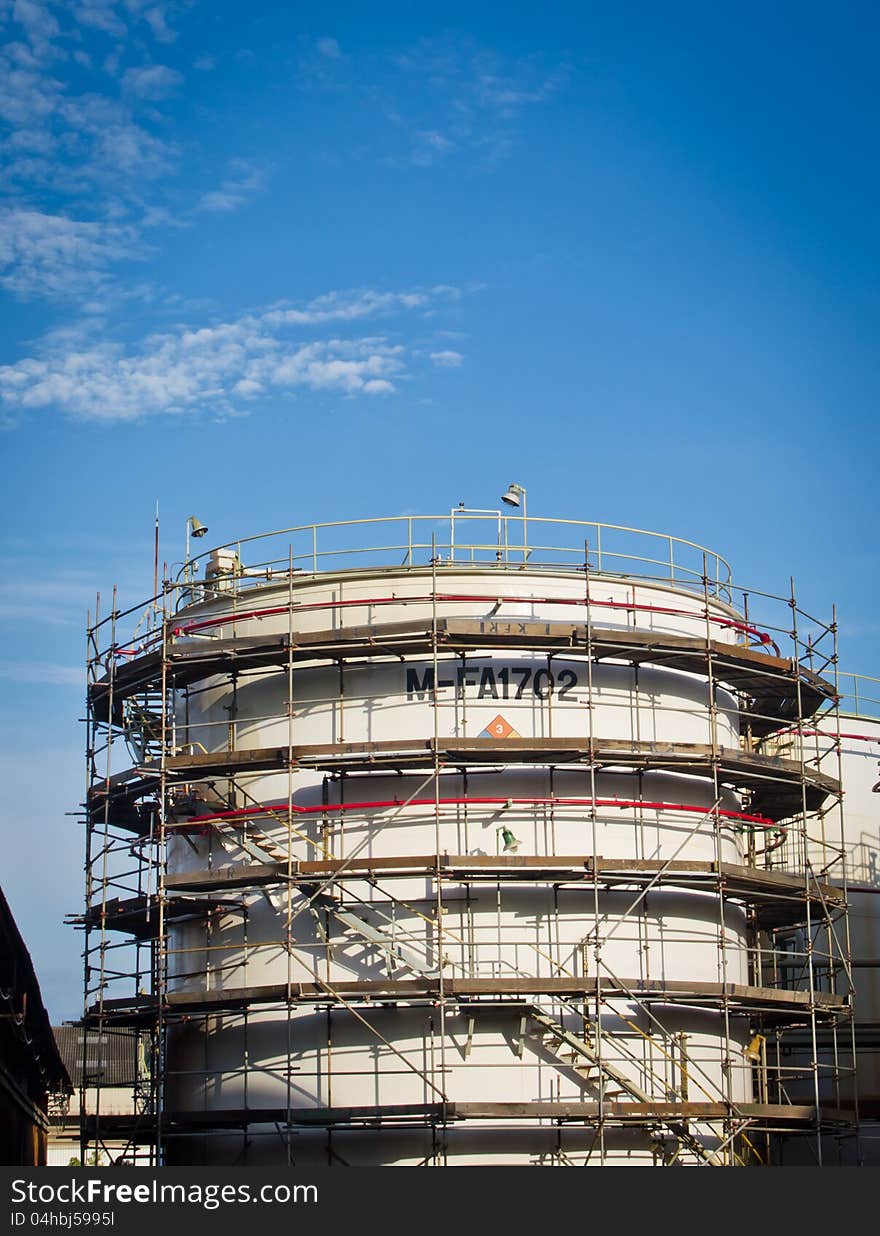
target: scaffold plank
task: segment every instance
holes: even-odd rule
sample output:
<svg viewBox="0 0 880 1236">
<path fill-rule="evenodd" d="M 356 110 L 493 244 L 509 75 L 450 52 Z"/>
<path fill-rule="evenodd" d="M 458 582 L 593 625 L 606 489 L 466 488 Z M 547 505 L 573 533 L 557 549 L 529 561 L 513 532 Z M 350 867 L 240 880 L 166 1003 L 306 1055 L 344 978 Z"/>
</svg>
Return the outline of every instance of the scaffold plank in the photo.
<svg viewBox="0 0 880 1236">
<path fill-rule="evenodd" d="M 75 925 L 104 928 L 130 934 L 139 939 L 155 938 L 160 928 L 160 899 L 162 904 L 161 920 L 167 925 L 193 919 L 203 919 L 208 916 L 222 911 L 231 912 L 240 908 L 240 903 L 225 902 L 215 898 L 173 897 L 161 897 L 157 894 L 150 896 L 143 895 L 129 898 L 112 898 L 88 908 L 84 914 L 68 920 Z"/>
<path fill-rule="evenodd" d="M 602 1105 L 594 1101 L 552 1101 L 496 1102 L 463 1101 L 378 1105 L 321 1107 L 315 1106 L 220 1108 L 197 1111 L 169 1110 L 162 1115 L 165 1136 L 202 1130 L 240 1129 L 259 1125 L 317 1127 L 393 1126 L 404 1121 L 445 1122 L 516 1120 L 569 1121 L 592 1125 L 597 1123 L 640 1124 L 673 1120 L 687 1120 L 709 1124 L 734 1118 L 759 1127 L 784 1128 L 845 1125 L 851 1122 L 851 1113 L 843 1109 L 796 1104 L 693 1102 L 659 1102 L 647 1104 L 608 1100 Z M 90 1136 L 147 1135 L 150 1125 L 143 1117 L 109 1113 L 100 1115 L 86 1114 L 83 1121 Z"/>
<path fill-rule="evenodd" d="M 657 886 L 708 890 L 756 907 L 764 926 L 803 922 L 807 901 L 814 907 L 843 908 L 846 902 L 841 890 L 830 884 L 787 873 L 725 863 L 688 860 L 595 859 L 590 855 L 441 855 L 378 856 L 366 858 L 306 860 L 225 867 L 167 875 L 165 882 L 166 891 L 209 892 L 313 880 L 317 877 L 338 881 L 423 877 L 440 881 L 547 882 L 568 885 L 590 885 L 596 880 L 605 887 L 641 887 L 649 883 Z"/>
<path fill-rule="evenodd" d="M 613 659 L 704 674 L 710 659 L 717 682 L 750 698 L 752 732 L 760 737 L 801 716 L 809 716 L 835 696 L 833 684 L 794 660 L 732 642 L 643 630 L 618 629 L 557 621 L 440 618 L 437 622 L 436 641 L 441 654 L 463 655 L 482 649 L 539 651 L 545 654 L 586 656 L 589 649 L 595 659 Z M 181 687 L 215 675 L 286 668 L 291 659 L 294 663 L 428 655 L 434 646 L 434 627 L 423 621 L 354 626 L 313 632 L 296 632 L 291 642 L 287 634 L 189 640 L 169 639 L 165 654 L 166 672 L 171 685 Z M 98 718 L 108 721 L 111 694 L 117 711 L 123 699 L 161 685 L 163 650 L 156 649 L 125 661 L 89 687 L 91 705 Z"/>
<path fill-rule="evenodd" d="M 851 1011 L 847 1000 L 836 994 L 702 981 L 624 979 L 541 976 L 493 978 L 444 978 L 441 985 L 439 980 L 368 980 L 327 983 L 301 982 L 190 992 L 169 992 L 163 1002 L 154 997 L 106 1000 L 90 1009 L 86 1020 L 122 1023 L 153 1018 L 160 1012 L 168 1016 L 243 1010 L 252 1006 L 347 1002 L 388 1003 L 444 999 L 454 1003 L 459 997 L 469 1000 L 484 997 L 540 995 L 583 998 L 600 994 L 602 998 L 726 1009 L 732 1016 L 759 1013 L 784 1020 L 793 1017 L 847 1017 Z"/>
<path fill-rule="evenodd" d="M 442 737 L 438 739 L 409 739 L 300 745 L 168 755 L 164 762 L 165 777 L 171 782 L 192 781 L 210 776 L 231 777 L 243 774 L 287 770 L 292 767 L 334 772 L 387 769 L 457 768 L 490 764 L 579 765 L 605 771 L 676 772 L 709 779 L 716 770 L 720 783 L 751 794 L 751 810 L 777 821 L 799 814 L 804 805 L 808 811 L 820 810 L 828 796 L 840 794 L 840 782 L 815 768 L 790 759 L 704 743 L 675 743 L 602 738 L 472 738 Z M 156 791 L 163 769 L 146 764 L 126 770 L 94 785 L 89 792 L 90 818 L 99 822 L 108 803 L 117 811 Z M 122 827 L 132 813 L 123 811 L 110 817 Z"/>
</svg>

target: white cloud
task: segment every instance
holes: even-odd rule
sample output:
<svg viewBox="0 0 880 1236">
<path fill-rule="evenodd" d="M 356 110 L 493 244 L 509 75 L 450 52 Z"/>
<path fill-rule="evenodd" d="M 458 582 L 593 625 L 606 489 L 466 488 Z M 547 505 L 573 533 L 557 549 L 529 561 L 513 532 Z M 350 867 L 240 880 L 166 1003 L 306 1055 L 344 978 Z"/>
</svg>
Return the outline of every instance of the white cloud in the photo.
<svg viewBox="0 0 880 1236">
<path fill-rule="evenodd" d="M 0 370 L 0 398 L 22 408 L 57 408 L 84 419 L 105 421 L 132 420 L 160 413 L 213 410 L 217 412 L 233 411 L 236 396 L 246 401 L 267 390 L 290 391 L 297 389 L 375 394 L 394 389 L 391 379 L 402 370 L 401 349 L 380 338 L 323 341 L 305 344 L 286 342 L 260 332 L 256 324 L 243 321 L 223 327 L 178 335 L 158 335 L 148 340 L 140 351 L 126 353 L 119 345 L 103 344 L 42 359 L 29 359 Z"/>
<path fill-rule="evenodd" d="M 115 11 L 117 7 L 116 0 L 76 0 L 72 5 L 72 14 L 77 21 L 83 25 L 117 37 L 124 37 L 127 33 L 127 26 Z"/>
<path fill-rule="evenodd" d="M 124 91 L 147 101 L 160 101 L 169 97 L 183 81 L 183 76 L 179 72 L 164 65 L 150 65 L 127 69 L 122 77 L 122 86 Z"/>
<path fill-rule="evenodd" d="M 169 5 L 165 3 L 152 3 L 148 0 L 65 0 L 65 4 L 74 20 L 82 25 L 120 39 L 125 39 L 129 33 L 128 20 L 145 22 L 156 42 L 169 43 L 176 41 L 177 33 L 168 24 Z"/>
<path fill-rule="evenodd" d="M 382 336 L 304 340 L 297 337 L 298 328 L 334 321 L 343 323 L 369 316 L 421 309 L 427 311 L 435 301 L 457 295 L 456 290 L 443 286 L 427 291 L 332 293 L 299 308 L 279 306 L 213 326 L 152 335 L 134 348 L 72 335 L 46 339 L 42 353 L 0 368 L 0 401 L 10 410 L 55 409 L 82 419 L 104 421 L 133 420 L 152 415 L 207 411 L 225 415 L 264 395 L 302 391 L 335 392 L 350 396 L 388 394 L 408 375 L 408 350 Z"/>
<path fill-rule="evenodd" d="M 30 684 L 74 687 L 83 691 L 85 687 L 85 672 L 83 667 L 59 665 L 48 662 L 37 662 L 0 665 L 0 678 Z"/>
<path fill-rule="evenodd" d="M 452 350 L 443 350 L 429 354 L 431 361 L 437 366 L 443 368 L 454 368 L 459 367 L 463 364 L 464 356 L 459 352 Z"/>
<path fill-rule="evenodd" d="M 0 154 L 7 205 L 0 198 L 0 290 L 11 290 L 20 298 L 87 296 L 86 312 L 95 311 L 94 289 L 101 289 L 101 308 L 128 295 L 117 263 L 142 254 L 141 234 L 163 222 L 186 226 L 198 210 L 218 212 L 237 210 L 263 187 L 266 171 L 244 161 L 230 161 L 215 178 L 184 182 L 158 199 L 155 184 L 178 170 L 180 150 L 168 136 L 175 131 L 161 103 L 186 84 L 177 66 L 158 62 L 156 47 L 177 39 L 171 19 L 191 4 L 185 0 L 0 0 L 0 27 L 7 39 L 0 41 Z M 213 58 L 202 56 L 198 63 L 207 68 Z M 119 81 L 108 82 L 100 66 Z"/>
<path fill-rule="evenodd" d="M 245 203 L 247 196 L 224 187 L 210 191 L 204 194 L 199 201 L 196 209 L 210 213 L 230 213 L 236 210 Z"/>
<path fill-rule="evenodd" d="M 51 60 L 59 54 L 52 41 L 60 32 L 59 24 L 47 6 L 34 0 L 15 0 L 12 12 L 12 21 L 23 27 L 35 57 L 41 60 Z"/>
<path fill-rule="evenodd" d="M 55 140 L 51 134 L 44 129 L 34 128 L 23 128 L 11 133 L 5 145 L 8 150 L 20 150 L 43 154 L 50 154 L 55 147 Z"/>
<path fill-rule="evenodd" d="M 75 625 L 82 629 L 85 625 L 87 612 L 94 609 L 99 581 L 99 571 L 94 574 L 79 569 L 63 568 L 55 569 L 51 574 L 41 573 L 34 563 L 11 557 L 3 560 L 0 566 L 0 621 L 12 624 L 24 622 L 60 626 Z"/>
<path fill-rule="evenodd" d="M 47 214 L 34 210 L 12 208 L 0 211 L 0 285 L 21 296 L 38 295 L 52 299 L 66 297 L 74 293 L 94 290 L 103 280 L 105 271 L 112 262 L 139 257 L 135 230 L 124 225 L 70 219 L 64 216 Z"/>
<path fill-rule="evenodd" d="M 143 17 L 145 22 L 149 25 L 155 39 L 160 42 L 167 43 L 175 42 L 177 36 L 176 32 L 170 29 L 167 23 L 166 9 L 164 5 L 156 5 L 145 10 Z"/>
<path fill-rule="evenodd" d="M 44 74 L 34 72 L 25 68 L 0 66 L 6 70 L 0 74 L 0 118 L 15 127 L 24 126 L 33 127 L 51 115 L 57 107 L 63 88 L 60 82 Z"/>
<path fill-rule="evenodd" d="M 329 59 L 341 59 L 343 54 L 340 46 L 337 40 L 331 37 L 322 37 L 317 40 L 316 45 L 318 52 L 323 56 Z"/>
<path fill-rule="evenodd" d="M 516 122 L 525 109 L 545 102 L 564 85 L 570 71 L 568 64 L 545 65 L 537 55 L 509 59 L 482 47 L 470 39 L 450 35 L 424 39 L 406 51 L 387 60 L 382 90 L 383 117 L 399 131 L 406 146 L 401 153 L 386 155 L 385 162 L 430 168 L 446 155 L 477 157 L 488 170 L 515 147 Z"/>
<path fill-rule="evenodd" d="M 90 57 L 76 46 L 69 58 L 66 49 L 79 32 L 69 27 L 72 19 L 103 29 L 116 24 L 119 5 L 91 0 L 69 7 L 54 4 L 53 11 L 36 0 L 17 0 L 4 6 L 30 38 L 30 46 L 12 41 L 0 46 L 0 150 L 7 186 L 18 198 L 5 209 L 0 222 L 0 261 L 4 265 L 3 282 L 21 295 L 50 295 L 93 286 L 98 270 L 105 278 L 111 261 L 130 256 L 136 213 L 142 213 L 145 183 L 170 171 L 177 153 L 173 146 L 134 121 L 131 108 L 125 100 L 90 91 L 75 93 L 66 78 L 67 63 L 89 67 Z M 179 74 L 163 65 L 133 70 L 129 80 L 132 98 L 156 98 L 176 84 Z M 114 227 L 81 219 L 83 213 L 114 218 Z M 63 16 L 67 28 L 60 32 L 54 12 Z M 158 118 L 153 110 L 146 115 L 150 124 Z M 48 43 L 56 34 L 59 50 Z M 20 261 L 22 269 L 9 268 Z"/>
<path fill-rule="evenodd" d="M 197 210 L 213 213 L 229 213 L 239 208 L 264 187 L 266 177 L 262 170 L 243 160 L 233 160 L 230 164 L 231 175 L 223 181 L 220 187 L 203 194 L 197 206 Z"/>
<path fill-rule="evenodd" d="M 436 285 L 430 289 L 399 292 L 381 292 L 370 289 L 363 289 L 355 293 L 332 292 L 313 299 L 304 307 L 275 306 L 263 315 L 270 325 L 313 325 L 333 321 L 351 321 L 403 309 L 410 310 L 426 308 L 439 300 L 454 300 L 460 296 L 460 290 L 447 285 Z"/>
<path fill-rule="evenodd" d="M 440 158 L 456 150 L 456 142 L 434 130 L 416 132 L 412 137 L 413 147 L 410 156 L 410 161 L 416 166 L 427 167 L 432 165 Z"/>
<path fill-rule="evenodd" d="M 559 70 L 534 82 L 530 88 L 526 86 L 521 78 L 500 76 L 492 72 L 478 72 L 474 85 L 475 98 L 483 105 L 496 110 L 506 118 L 511 117 L 525 105 L 543 103 L 558 89 L 565 77 L 563 70 Z"/>
<path fill-rule="evenodd" d="M 34 0 L 14 0 L 12 16 L 13 21 L 22 24 L 29 35 L 45 38 L 52 38 L 59 33 L 58 22 L 45 5 L 38 3 Z"/>
<path fill-rule="evenodd" d="M 454 143 L 443 135 L 435 131 L 426 131 L 416 135 L 419 141 L 432 148 L 441 152 L 445 152 L 454 148 Z"/>
<path fill-rule="evenodd" d="M 114 171 L 149 179 L 158 178 L 170 170 L 172 160 L 176 152 L 173 147 L 134 124 L 122 124 L 112 126 L 98 136 L 97 153 L 110 164 Z M 94 178 L 100 178 L 96 170 Z"/>
</svg>

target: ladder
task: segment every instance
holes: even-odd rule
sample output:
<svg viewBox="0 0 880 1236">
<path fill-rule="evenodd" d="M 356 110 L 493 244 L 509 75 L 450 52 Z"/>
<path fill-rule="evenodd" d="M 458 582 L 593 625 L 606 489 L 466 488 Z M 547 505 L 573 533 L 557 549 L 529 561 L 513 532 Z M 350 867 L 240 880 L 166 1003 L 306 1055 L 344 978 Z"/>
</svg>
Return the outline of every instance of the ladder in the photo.
<svg viewBox="0 0 880 1236">
<path fill-rule="evenodd" d="M 637 1102 L 650 1105 L 654 1102 L 653 1098 L 625 1073 L 607 1060 L 599 1057 L 593 1047 L 549 1016 L 536 1006 L 529 1006 L 526 1014 L 539 1028 L 542 1045 L 552 1052 L 564 1067 L 572 1067 L 577 1074 L 586 1080 L 596 1071 L 600 1071 L 617 1086 L 613 1093 L 629 1093 Z M 662 1123 L 705 1164 L 714 1165 L 714 1152 L 708 1151 L 690 1132 L 683 1122 L 664 1119 Z M 587 1065 L 575 1066 L 573 1062 L 578 1057 L 586 1061 Z M 570 1054 L 566 1056 L 562 1054 L 563 1043 L 569 1048 Z"/>
</svg>

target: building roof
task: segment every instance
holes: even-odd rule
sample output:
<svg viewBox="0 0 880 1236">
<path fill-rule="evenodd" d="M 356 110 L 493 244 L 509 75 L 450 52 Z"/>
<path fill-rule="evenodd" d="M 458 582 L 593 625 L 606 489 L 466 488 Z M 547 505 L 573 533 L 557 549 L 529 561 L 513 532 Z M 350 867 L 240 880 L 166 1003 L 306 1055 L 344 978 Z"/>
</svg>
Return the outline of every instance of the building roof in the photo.
<svg viewBox="0 0 880 1236">
<path fill-rule="evenodd" d="M 46 1093 L 69 1093 L 72 1088 L 70 1078 L 57 1047 L 31 958 L 4 894 L 0 888 L 0 1015 L 0 1064 L 22 1084 L 33 1097 Z"/>
<path fill-rule="evenodd" d="M 133 1087 L 138 1077 L 139 1061 L 139 1036 L 135 1032 L 116 1029 L 99 1033 L 93 1030 L 85 1032 L 80 1025 L 61 1025 L 52 1028 L 61 1055 L 71 1078 L 76 1086 Z"/>
</svg>

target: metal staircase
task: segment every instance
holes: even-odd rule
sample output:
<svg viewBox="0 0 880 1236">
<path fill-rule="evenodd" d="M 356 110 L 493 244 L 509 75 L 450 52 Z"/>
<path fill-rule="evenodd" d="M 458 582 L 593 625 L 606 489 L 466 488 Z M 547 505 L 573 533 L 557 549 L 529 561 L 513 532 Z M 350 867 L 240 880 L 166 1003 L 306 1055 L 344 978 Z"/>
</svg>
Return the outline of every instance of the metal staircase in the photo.
<svg viewBox="0 0 880 1236">
<path fill-rule="evenodd" d="M 159 764 L 163 751 L 163 738 L 166 742 L 171 720 L 168 714 L 162 692 L 154 689 L 145 691 L 123 701 L 123 725 L 125 738 L 135 756 L 137 765 Z"/>
<path fill-rule="evenodd" d="M 362 938 L 380 950 L 384 957 L 389 974 L 393 973 L 401 963 L 426 978 L 439 978 L 440 969 L 399 941 L 396 935 L 396 922 L 376 906 L 370 905 L 369 910 L 391 927 L 390 932 L 383 926 L 375 926 L 360 915 L 344 907 L 339 898 L 323 890 L 321 885 L 301 885 L 301 890 L 310 900 L 309 908 L 323 935 L 323 926 L 320 921 L 320 910 L 327 911 L 350 932 Z"/>
<path fill-rule="evenodd" d="M 242 836 L 238 836 L 234 839 L 238 845 L 253 857 L 263 862 L 267 856 L 277 862 L 288 862 L 288 851 L 276 845 L 266 833 L 252 826 L 249 822 L 246 832 Z"/>
<path fill-rule="evenodd" d="M 624 1093 L 631 1095 L 638 1103 L 652 1106 L 657 1101 L 621 1070 L 597 1053 L 591 1045 L 568 1030 L 536 1006 L 529 1006 L 527 1016 L 538 1028 L 531 1037 L 539 1037 L 542 1046 L 551 1052 L 563 1067 L 572 1069 L 586 1081 L 602 1073 L 614 1083 L 614 1089 L 604 1091 L 606 1098 Z M 705 1165 L 714 1165 L 714 1152 L 708 1151 L 683 1122 L 665 1119 L 660 1122 Z M 573 1062 L 578 1059 L 587 1062 L 578 1066 Z M 563 1045 L 569 1049 L 567 1053 L 563 1053 Z"/>
<path fill-rule="evenodd" d="M 600 1072 L 616 1084 L 612 1089 L 605 1087 L 604 1093 L 606 1097 L 628 1093 L 642 1102 L 651 1102 L 650 1096 L 607 1061 L 599 1059 L 598 1055 L 585 1041 L 568 1031 L 560 1024 L 533 1005 L 528 1012 L 528 1017 L 538 1028 L 530 1037 L 539 1037 L 542 1046 L 553 1054 L 565 1067 L 569 1067 L 585 1081 L 593 1080 Z"/>
</svg>

